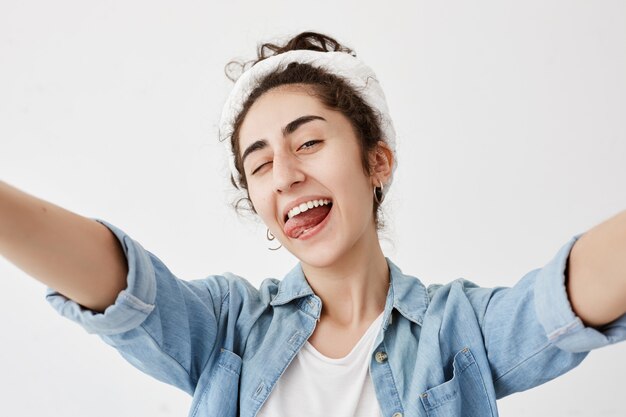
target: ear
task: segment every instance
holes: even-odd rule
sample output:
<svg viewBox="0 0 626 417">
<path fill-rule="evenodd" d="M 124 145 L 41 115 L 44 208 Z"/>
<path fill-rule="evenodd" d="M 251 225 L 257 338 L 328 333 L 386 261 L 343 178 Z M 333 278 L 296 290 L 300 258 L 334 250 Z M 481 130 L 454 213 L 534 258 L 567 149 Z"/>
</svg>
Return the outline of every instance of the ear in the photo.
<svg viewBox="0 0 626 417">
<path fill-rule="evenodd" d="M 379 140 L 375 148 L 370 152 L 369 159 L 371 174 L 370 178 L 373 186 L 379 186 L 381 182 L 386 185 L 392 174 L 393 166 L 394 162 L 393 153 L 391 149 L 387 143 L 381 140 Z"/>
</svg>

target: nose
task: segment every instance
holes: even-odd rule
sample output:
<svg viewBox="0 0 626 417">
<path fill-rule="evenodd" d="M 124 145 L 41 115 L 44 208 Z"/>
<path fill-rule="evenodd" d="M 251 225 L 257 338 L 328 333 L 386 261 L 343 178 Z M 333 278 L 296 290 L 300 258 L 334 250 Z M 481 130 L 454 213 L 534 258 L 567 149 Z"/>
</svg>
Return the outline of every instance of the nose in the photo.
<svg viewBox="0 0 626 417">
<path fill-rule="evenodd" d="M 281 193 L 290 189 L 294 185 L 303 181 L 305 177 L 304 173 L 296 156 L 288 152 L 281 152 L 274 155 L 272 167 L 275 192 Z"/>
</svg>

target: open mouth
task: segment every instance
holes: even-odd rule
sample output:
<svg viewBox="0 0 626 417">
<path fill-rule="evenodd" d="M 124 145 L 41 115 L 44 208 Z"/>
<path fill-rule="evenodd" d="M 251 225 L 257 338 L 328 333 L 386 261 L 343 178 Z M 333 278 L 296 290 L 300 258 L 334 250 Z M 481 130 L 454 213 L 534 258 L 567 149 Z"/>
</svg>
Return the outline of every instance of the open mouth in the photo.
<svg viewBox="0 0 626 417">
<path fill-rule="evenodd" d="M 323 199 L 316 199 L 305 202 L 298 205 L 294 207 L 285 214 L 284 221 L 285 223 L 293 217 L 301 214 L 310 210 L 315 209 L 321 206 L 326 206 L 324 205 L 332 206 L 332 200 L 325 198 Z"/>
<path fill-rule="evenodd" d="M 314 200 L 300 205 L 289 211 L 285 218 L 284 233 L 291 238 L 297 238 L 319 226 L 328 216 L 332 208 L 332 201 L 326 199 L 322 200 Z"/>
</svg>

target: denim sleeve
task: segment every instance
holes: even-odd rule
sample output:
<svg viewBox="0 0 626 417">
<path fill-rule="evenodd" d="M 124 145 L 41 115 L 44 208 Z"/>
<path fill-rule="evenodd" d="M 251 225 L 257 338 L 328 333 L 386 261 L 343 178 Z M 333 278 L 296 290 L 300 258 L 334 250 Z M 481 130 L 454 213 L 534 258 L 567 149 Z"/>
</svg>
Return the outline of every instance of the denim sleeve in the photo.
<svg viewBox="0 0 626 417">
<path fill-rule="evenodd" d="M 571 352 L 584 352 L 621 341 L 626 340 L 626 314 L 614 321 L 600 328 L 587 327 L 574 312 L 568 298 L 565 281 L 565 271 L 569 254 L 575 242 L 582 235 L 577 235 L 564 246 L 560 250 L 553 260 L 541 269 L 537 277 L 534 290 L 535 296 L 535 306 L 538 318 L 547 335 L 549 341 L 563 350 Z"/>
<path fill-rule="evenodd" d="M 554 258 L 542 268 L 529 272 L 512 288 L 478 289 L 469 289 L 468 294 L 478 314 L 496 393 L 498 398 L 542 384 L 572 369 L 582 361 L 590 350 L 626 339 L 626 315 L 599 329 L 586 327 L 573 311 L 568 299 L 565 283 L 565 270 L 569 254 L 580 234 L 575 236 L 560 249 Z"/>
<path fill-rule="evenodd" d="M 82 326 L 87 332 L 99 335 L 104 341 L 118 350 L 122 356 L 137 368 L 154 377 L 192 394 L 203 369 L 214 355 L 218 330 L 218 320 L 222 303 L 228 293 L 228 285 L 217 278 L 193 281 L 185 281 L 175 277 L 159 259 L 116 227 L 102 220 L 94 219 L 109 228 L 120 241 L 128 263 L 127 287 L 118 294 L 116 301 L 101 314 L 85 308 L 52 289 L 47 289 L 46 299 L 57 312 Z"/>
</svg>

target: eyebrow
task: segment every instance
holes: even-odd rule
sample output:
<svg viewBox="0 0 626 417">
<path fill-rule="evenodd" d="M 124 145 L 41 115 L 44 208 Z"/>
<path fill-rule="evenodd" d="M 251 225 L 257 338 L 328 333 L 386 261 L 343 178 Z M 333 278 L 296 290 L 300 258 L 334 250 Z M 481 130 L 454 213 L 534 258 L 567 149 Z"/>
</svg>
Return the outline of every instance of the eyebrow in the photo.
<svg viewBox="0 0 626 417">
<path fill-rule="evenodd" d="M 283 137 L 295 132 L 298 128 L 304 124 L 315 120 L 319 120 L 326 121 L 323 117 L 314 115 L 306 115 L 298 118 L 290 122 L 282 128 Z M 242 166 L 244 163 L 246 158 L 252 153 L 259 150 L 263 149 L 268 146 L 268 142 L 264 138 L 256 141 L 246 148 L 242 156 Z"/>
</svg>

